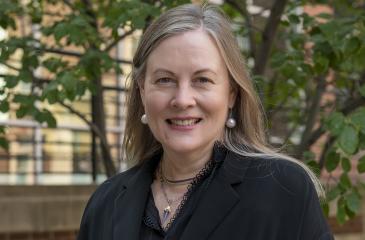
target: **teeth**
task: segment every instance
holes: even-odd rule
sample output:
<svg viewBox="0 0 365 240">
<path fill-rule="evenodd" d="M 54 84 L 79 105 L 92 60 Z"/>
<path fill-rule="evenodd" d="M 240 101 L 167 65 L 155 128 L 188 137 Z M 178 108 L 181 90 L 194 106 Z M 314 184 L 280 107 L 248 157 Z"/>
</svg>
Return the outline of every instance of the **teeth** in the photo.
<svg viewBox="0 0 365 240">
<path fill-rule="evenodd" d="M 188 126 L 193 125 L 199 120 L 195 119 L 191 119 L 187 120 L 171 120 L 172 124 L 182 126 Z"/>
</svg>

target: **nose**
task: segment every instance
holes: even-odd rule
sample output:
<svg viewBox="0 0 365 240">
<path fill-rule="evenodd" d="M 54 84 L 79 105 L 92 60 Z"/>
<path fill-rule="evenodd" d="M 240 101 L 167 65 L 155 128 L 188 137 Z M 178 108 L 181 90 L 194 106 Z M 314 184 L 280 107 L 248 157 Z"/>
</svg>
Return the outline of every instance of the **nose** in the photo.
<svg viewBox="0 0 365 240">
<path fill-rule="evenodd" d="M 192 107 L 196 105 L 196 102 L 193 89 L 191 89 L 190 85 L 184 84 L 185 85 L 180 85 L 177 87 L 173 97 L 171 101 L 171 106 L 175 108 L 184 109 L 188 109 L 186 108 Z"/>
</svg>

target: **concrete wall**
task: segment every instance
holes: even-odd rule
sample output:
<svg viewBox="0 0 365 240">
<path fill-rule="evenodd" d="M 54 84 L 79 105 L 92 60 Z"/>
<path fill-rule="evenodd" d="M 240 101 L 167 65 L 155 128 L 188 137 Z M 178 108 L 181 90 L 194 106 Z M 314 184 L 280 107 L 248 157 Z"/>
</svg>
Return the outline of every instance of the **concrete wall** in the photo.
<svg viewBox="0 0 365 240">
<path fill-rule="evenodd" d="M 0 234 L 20 233 L 29 232 L 66 232 L 72 230 L 74 231 L 78 229 L 83 210 L 87 201 L 94 190 L 97 186 L 0 186 Z"/>
</svg>

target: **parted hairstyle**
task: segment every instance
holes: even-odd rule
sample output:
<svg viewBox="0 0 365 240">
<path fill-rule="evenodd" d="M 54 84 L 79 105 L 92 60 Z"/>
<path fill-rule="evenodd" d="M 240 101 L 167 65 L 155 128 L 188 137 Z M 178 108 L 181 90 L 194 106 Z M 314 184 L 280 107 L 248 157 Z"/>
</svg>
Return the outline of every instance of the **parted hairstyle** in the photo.
<svg viewBox="0 0 365 240">
<path fill-rule="evenodd" d="M 283 158 L 296 163 L 304 168 L 313 182 L 320 197 L 324 197 L 323 188 L 313 172 L 303 163 L 284 154 L 279 153 L 267 144 L 264 123 L 264 116 L 262 107 L 253 85 L 244 60 L 236 39 L 231 29 L 231 24 L 229 20 L 219 8 L 211 4 L 198 5 L 194 4 L 185 4 L 169 10 L 164 13 L 147 28 L 141 38 L 133 60 L 132 71 L 128 83 L 129 91 L 127 95 L 127 115 L 123 143 L 123 147 L 127 161 L 141 163 L 148 159 L 162 149 L 161 145 L 154 137 L 148 126 L 141 123 L 140 118 L 145 113 L 139 89 L 144 80 L 148 55 L 163 41 L 172 36 L 202 28 L 213 40 L 216 44 L 228 70 L 230 83 L 237 95 L 232 112 L 237 124 L 234 128 L 225 128 L 224 136 L 222 142 L 229 150 L 243 156 L 273 158 Z"/>
</svg>

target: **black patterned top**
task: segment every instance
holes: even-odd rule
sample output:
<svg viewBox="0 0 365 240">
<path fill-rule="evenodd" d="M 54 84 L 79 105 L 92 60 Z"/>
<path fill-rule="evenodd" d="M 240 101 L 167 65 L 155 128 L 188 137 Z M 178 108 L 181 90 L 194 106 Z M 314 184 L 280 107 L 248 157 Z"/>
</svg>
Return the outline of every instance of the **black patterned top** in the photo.
<svg viewBox="0 0 365 240">
<path fill-rule="evenodd" d="M 179 239 L 175 236 L 180 236 L 184 230 L 184 226 L 188 226 L 187 225 L 201 196 L 205 192 L 213 178 L 217 168 L 218 168 L 223 160 L 222 151 L 217 151 L 218 146 L 214 147 L 212 160 L 208 161 L 204 167 L 195 177 L 190 184 L 186 193 L 185 193 L 181 202 L 170 221 L 165 229 L 162 228 L 158 210 L 155 205 L 152 190 L 150 190 L 149 196 L 146 205 L 143 218 L 143 224 L 141 225 L 140 240 L 162 240 Z"/>
</svg>

